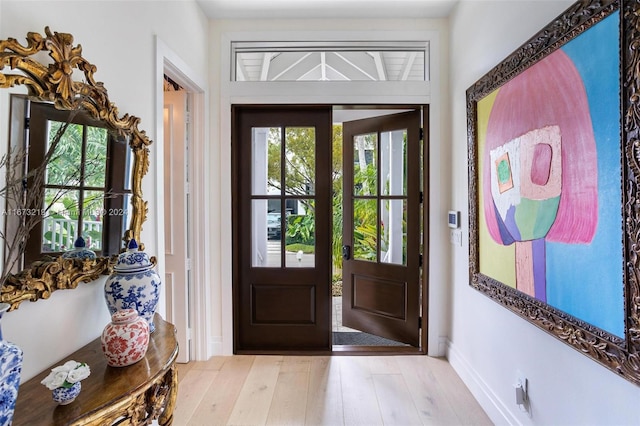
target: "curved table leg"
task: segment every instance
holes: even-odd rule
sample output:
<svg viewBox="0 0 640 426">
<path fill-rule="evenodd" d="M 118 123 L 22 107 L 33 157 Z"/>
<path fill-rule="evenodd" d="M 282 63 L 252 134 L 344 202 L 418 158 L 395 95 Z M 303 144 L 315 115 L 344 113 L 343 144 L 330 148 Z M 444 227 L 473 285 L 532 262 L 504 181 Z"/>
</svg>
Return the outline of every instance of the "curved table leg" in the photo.
<svg viewBox="0 0 640 426">
<path fill-rule="evenodd" d="M 177 398 L 178 388 L 178 382 L 177 371 L 176 367 L 174 363 L 166 374 L 165 377 L 165 383 L 169 386 L 169 390 L 167 396 L 166 404 L 164 409 L 157 422 L 162 426 L 167 426 L 172 425 L 173 421 L 173 414 Z"/>
</svg>

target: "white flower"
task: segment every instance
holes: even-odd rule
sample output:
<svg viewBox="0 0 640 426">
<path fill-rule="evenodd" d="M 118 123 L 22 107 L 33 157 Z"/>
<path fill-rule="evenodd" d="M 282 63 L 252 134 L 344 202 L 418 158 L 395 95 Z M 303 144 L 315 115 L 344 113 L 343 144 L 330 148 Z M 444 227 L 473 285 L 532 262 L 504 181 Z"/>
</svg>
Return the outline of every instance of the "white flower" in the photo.
<svg viewBox="0 0 640 426">
<path fill-rule="evenodd" d="M 64 365 L 58 366 L 53 368 L 51 371 L 56 372 L 68 372 L 76 368 L 81 364 L 73 360 L 70 361 L 67 361 Z"/>
<path fill-rule="evenodd" d="M 87 378 L 90 374 L 90 370 L 87 364 L 78 362 L 71 360 L 60 366 L 54 367 L 46 378 L 41 381 L 41 384 L 45 385 L 48 389 L 52 390 L 59 387 L 69 387 L 75 383 Z"/>
<path fill-rule="evenodd" d="M 63 371 L 59 371 L 55 372 L 52 370 L 50 374 L 41 382 L 44 385 L 49 389 L 52 390 L 63 385 L 67 377 L 67 372 Z"/>
<path fill-rule="evenodd" d="M 90 370 L 87 364 L 80 364 L 78 367 L 70 371 L 66 380 L 70 383 L 75 383 L 82 380 L 86 379 L 90 374 Z"/>
</svg>

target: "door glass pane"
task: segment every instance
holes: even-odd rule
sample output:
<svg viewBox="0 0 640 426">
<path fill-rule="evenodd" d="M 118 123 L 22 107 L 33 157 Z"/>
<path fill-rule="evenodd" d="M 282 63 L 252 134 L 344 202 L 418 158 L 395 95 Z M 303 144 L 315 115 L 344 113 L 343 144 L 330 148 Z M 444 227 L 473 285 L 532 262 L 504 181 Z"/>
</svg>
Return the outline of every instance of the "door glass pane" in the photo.
<svg viewBox="0 0 640 426">
<path fill-rule="evenodd" d="M 281 267 L 281 216 L 279 212 L 268 212 L 269 202 L 265 199 L 252 200 L 251 248 L 252 266 L 257 267 Z"/>
<path fill-rule="evenodd" d="M 380 134 L 380 155 L 381 195 L 406 195 L 406 137 L 407 133 L 406 130 L 396 130 L 398 131 L 384 132 Z"/>
<path fill-rule="evenodd" d="M 252 195 L 279 195 L 281 186 L 281 128 L 263 128 L 252 128 L 252 168 L 251 172 L 252 180 Z"/>
<path fill-rule="evenodd" d="M 370 134 L 360 135 L 354 137 L 354 183 L 353 194 L 357 196 L 360 195 L 377 195 L 377 172 L 376 168 L 377 154 L 377 133 Z"/>
<path fill-rule="evenodd" d="M 380 201 L 380 208 L 381 220 L 380 225 L 381 231 L 380 258 L 380 262 L 402 265 L 406 265 L 406 200 L 394 200 L 384 199 Z"/>
<path fill-rule="evenodd" d="M 285 152 L 284 161 L 286 162 L 285 169 L 285 193 L 288 195 L 314 195 L 315 191 L 315 156 L 316 136 L 314 127 L 289 127 L 285 129 Z"/>
<path fill-rule="evenodd" d="M 287 205 L 295 204 L 295 212 L 287 215 L 286 220 L 286 267 L 315 267 L 315 203 L 313 199 L 298 199 L 296 200 L 287 200 Z"/>
<path fill-rule="evenodd" d="M 359 260 L 365 260 L 375 262 L 377 261 L 378 243 L 378 224 L 377 199 L 353 199 L 353 258 Z"/>
</svg>

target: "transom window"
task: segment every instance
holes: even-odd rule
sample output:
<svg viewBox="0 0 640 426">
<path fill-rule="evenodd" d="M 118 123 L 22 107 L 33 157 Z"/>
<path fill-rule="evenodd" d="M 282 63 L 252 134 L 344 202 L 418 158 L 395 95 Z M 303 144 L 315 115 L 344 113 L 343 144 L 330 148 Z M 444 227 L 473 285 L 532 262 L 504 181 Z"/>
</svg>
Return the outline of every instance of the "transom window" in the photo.
<svg viewBox="0 0 640 426">
<path fill-rule="evenodd" d="M 233 62 L 232 81 L 411 81 L 429 81 L 429 42 L 409 42 L 231 42 Z"/>
</svg>

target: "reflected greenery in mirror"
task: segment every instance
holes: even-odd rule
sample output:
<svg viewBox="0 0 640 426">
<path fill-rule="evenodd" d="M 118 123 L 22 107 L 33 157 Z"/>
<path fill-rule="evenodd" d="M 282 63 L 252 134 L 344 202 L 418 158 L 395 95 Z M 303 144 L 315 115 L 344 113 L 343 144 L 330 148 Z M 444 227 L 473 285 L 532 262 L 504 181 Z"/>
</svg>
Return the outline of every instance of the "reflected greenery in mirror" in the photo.
<svg viewBox="0 0 640 426">
<path fill-rule="evenodd" d="M 82 46 L 73 44 L 73 35 L 66 33 L 51 32 L 47 26 L 43 35 L 35 32 L 27 33 L 25 45 L 12 38 L 0 41 L 0 88 L 26 87 L 29 99 L 51 103 L 59 110 L 79 111 L 102 123 L 107 130 L 127 140 L 132 154 L 130 209 L 130 221 L 121 239 L 125 242 L 133 238 L 140 240 L 140 233 L 147 214 L 147 204 L 142 197 L 142 179 L 148 169 L 148 147 L 152 142 L 138 126 L 140 118 L 128 114 L 120 115 L 117 107 L 110 101 L 103 83 L 95 81 L 94 77 L 97 67 L 82 57 Z M 74 288 L 81 282 L 88 282 L 109 271 L 113 261 L 108 257 L 100 256 L 96 259 L 84 259 L 44 258 L 33 263 L 21 271 L 14 274 L 6 274 L 7 269 L 3 267 L 3 276 L 1 300 L 11 304 L 11 309 L 15 309 L 24 300 L 35 301 L 42 298 L 48 298 L 52 292 L 58 289 Z M 78 155 L 68 143 L 64 142 L 55 148 L 61 151 L 53 155 L 45 179 L 47 189 L 53 190 L 75 179 L 65 174 L 68 164 L 78 161 Z M 95 193 L 93 186 L 105 187 L 97 176 L 101 174 L 98 169 L 95 177 L 85 178 L 85 191 L 75 195 L 69 192 L 61 202 L 64 207 L 69 202 L 92 210 Z M 104 138 L 99 136 L 100 130 L 96 130 L 96 134 L 91 136 L 88 149 L 99 161 L 100 155 L 96 150 Z M 44 63 L 38 60 L 40 51 L 48 53 L 50 61 Z M 55 235 L 43 232 L 41 244 Z M 71 124 L 67 129 L 71 138 L 76 128 Z M 90 214 L 75 219 L 90 221 Z M 74 79 L 74 73 L 81 73 L 81 79 Z M 108 167 L 108 161 L 97 167 Z M 56 125 L 52 125 L 50 131 L 55 131 Z"/>
</svg>

